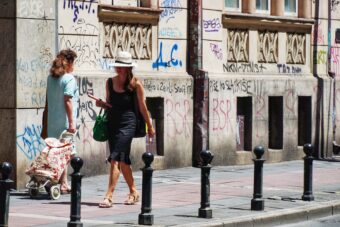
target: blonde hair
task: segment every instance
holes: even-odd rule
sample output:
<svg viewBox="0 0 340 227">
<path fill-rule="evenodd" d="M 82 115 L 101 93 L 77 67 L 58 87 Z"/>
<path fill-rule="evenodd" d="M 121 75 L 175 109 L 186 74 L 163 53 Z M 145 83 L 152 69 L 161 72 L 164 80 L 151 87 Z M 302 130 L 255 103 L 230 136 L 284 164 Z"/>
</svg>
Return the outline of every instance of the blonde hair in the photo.
<svg viewBox="0 0 340 227">
<path fill-rule="evenodd" d="M 56 59 L 53 60 L 52 65 L 50 69 L 50 74 L 54 77 L 59 77 L 65 74 L 68 66 L 74 63 L 75 58 L 76 60 L 77 55 L 73 50 L 69 49 L 64 49 L 59 52 L 56 58 Z"/>
</svg>

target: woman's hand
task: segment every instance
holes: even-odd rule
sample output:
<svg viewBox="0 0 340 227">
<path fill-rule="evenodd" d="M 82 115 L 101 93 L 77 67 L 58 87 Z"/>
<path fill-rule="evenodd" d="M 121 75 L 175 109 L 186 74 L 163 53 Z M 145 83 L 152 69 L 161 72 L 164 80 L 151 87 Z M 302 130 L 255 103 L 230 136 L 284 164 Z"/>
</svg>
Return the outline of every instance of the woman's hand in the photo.
<svg viewBox="0 0 340 227">
<path fill-rule="evenodd" d="M 153 126 L 151 124 L 150 127 L 148 125 L 148 134 L 150 138 L 154 137 L 155 133 L 155 130 Z"/>
<path fill-rule="evenodd" d="M 70 127 L 66 130 L 69 132 L 73 134 L 76 132 L 76 129 L 73 123 L 70 123 L 69 126 Z"/>
<path fill-rule="evenodd" d="M 96 106 L 98 107 L 105 108 L 106 107 L 104 103 L 101 99 L 97 100 L 96 101 Z"/>
<path fill-rule="evenodd" d="M 105 109 L 113 107 L 109 104 L 110 103 L 105 102 L 101 99 L 97 99 L 99 100 L 96 100 L 96 106 L 99 107 L 104 108 Z"/>
</svg>

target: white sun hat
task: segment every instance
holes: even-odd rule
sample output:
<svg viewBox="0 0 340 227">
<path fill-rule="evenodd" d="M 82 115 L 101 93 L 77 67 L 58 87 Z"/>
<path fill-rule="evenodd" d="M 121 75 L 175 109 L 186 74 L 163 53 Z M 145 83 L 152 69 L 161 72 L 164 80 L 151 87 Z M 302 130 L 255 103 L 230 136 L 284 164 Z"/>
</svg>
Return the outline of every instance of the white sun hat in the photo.
<svg viewBox="0 0 340 227">
<path fill-rule="evenodd" d="M 132 61 L 132 57 L 131 53 L 130 53 L 126 51 L 119 51 L 117 54 L 115 62 L 112 63 L 108 66 L 113 67 L 135 67 L 138 65 Z"/>
</svg>

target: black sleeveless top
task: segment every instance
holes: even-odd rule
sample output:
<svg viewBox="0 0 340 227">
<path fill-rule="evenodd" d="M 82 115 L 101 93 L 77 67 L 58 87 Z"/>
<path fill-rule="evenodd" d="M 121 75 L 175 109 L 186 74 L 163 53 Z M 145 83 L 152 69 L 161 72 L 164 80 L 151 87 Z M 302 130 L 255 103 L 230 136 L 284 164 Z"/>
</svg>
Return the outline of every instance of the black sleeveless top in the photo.
<svg viewBox="0 0 340 227">
<path fill-rule="evenodd" d="M 131 126 L 135 127 L 136 121 L 136 119 L 134 111 L 134 104 L 133 95 L 134 93 L 129 91 L 119 92 L 114 91 L 112 82 L 112 78 L 111 77 L 108 81 L 109 85 L 109 101 L 112 106 L 113 107 L 108 109 L 108 115 L 109 125 L 115 127 L 111 129 L 115 129 L 123 127 L 127 124 L 132 124 Z"/>
</svg>

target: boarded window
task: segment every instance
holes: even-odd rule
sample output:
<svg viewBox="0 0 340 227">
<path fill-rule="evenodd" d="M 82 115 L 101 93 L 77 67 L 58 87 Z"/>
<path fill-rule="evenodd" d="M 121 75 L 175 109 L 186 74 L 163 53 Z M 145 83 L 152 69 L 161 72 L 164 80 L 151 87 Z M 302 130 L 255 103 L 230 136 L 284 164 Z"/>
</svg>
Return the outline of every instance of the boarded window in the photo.
<svg viewBox="0 0 340 227">
<path fill-rule="evenodd" d="M 156 132 L 156 136 L 154 138 L 151 143 L 148 141 L 146 141 L 146 150 L 153 153 L 155 155 L 164 156 L 164 98 L 158 97 L 146 97 L 146 102 L 148 109 L 150 112 L 153 124 L 154 127 Z"/>
<path fill-rule="evenodd" d="M 238 151 L 252 151 L 252 97 L 237 97 L 237 136 L 236 140 L 237 148 Z"/>
<path fill-rule="evenodd" d="M 312 128 L 311 122 L 312 118 L 311 97 L 309 96 L 299 96 L 298 99 L 298 146 L 302 146 L 307 143 L 311 143 L 311 136 Z"/>
<path fill-rule="evenodd" d="M 280 97 L 272 96 L 273 97 L 269 97 L 269 109 L 268 107 L 269 113 L 269 130 L 268 128 L 269 136 L 269 148 L 272 149 L 282 149 L 283 147 L 283 98 L 281 95 Z"/>
</svg>

